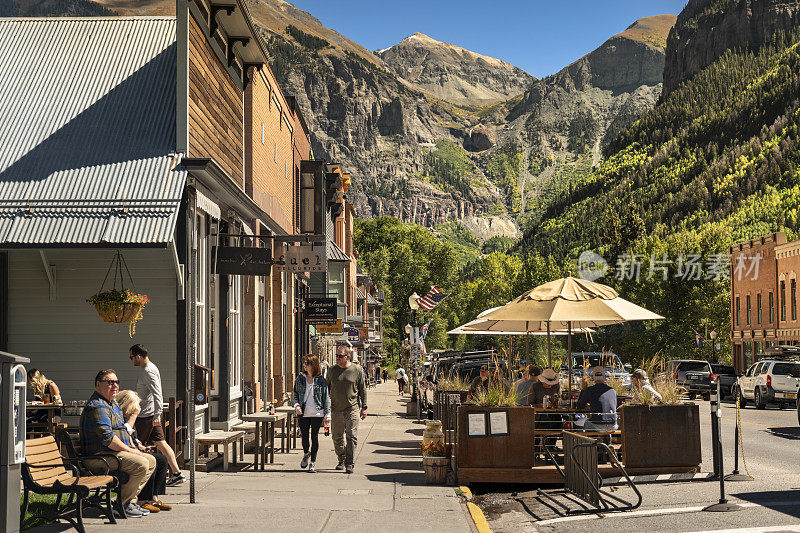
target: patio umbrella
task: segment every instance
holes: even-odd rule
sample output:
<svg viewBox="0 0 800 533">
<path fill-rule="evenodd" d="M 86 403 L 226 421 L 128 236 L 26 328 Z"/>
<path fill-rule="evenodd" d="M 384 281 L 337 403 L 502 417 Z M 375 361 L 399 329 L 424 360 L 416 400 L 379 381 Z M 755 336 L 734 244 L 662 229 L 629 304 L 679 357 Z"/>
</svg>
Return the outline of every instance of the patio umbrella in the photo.
<svg viewBox="0 0 800 533">
<path fill-rule="evenodd" d="M 571 334 L 573 327 L 588 328 L 637 320 L 663 319 L 663 317 L 621 298 L 615 290 L 605 285 L 569 276 L 539 286 L 527 292 L 501 307 L 485 314 L 480 318 L 490 323 L 483 326 L 485 330 L 505 329 L 504 321 L 524 321 L 530 331 L 552 330 L 567 330 L 568 339 L 569 389 L 572 389 L 572 363 Z M 551 363 L 550 344 L 548 335 L 548 359 Z"/>
</svg>

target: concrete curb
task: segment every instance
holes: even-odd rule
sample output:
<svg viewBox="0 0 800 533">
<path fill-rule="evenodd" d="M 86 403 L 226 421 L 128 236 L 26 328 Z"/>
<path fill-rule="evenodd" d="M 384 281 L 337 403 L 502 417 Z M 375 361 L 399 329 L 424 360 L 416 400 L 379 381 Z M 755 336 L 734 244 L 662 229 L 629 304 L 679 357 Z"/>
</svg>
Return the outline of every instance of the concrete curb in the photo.
<svg viewBox="0 0 800 533">
<path fill-rule="evenodd" d="M 484 514 L 478 506 L 471 502 L 467 502 L 466 504 L 478 533 L 492 533 Z"/>
</svg>

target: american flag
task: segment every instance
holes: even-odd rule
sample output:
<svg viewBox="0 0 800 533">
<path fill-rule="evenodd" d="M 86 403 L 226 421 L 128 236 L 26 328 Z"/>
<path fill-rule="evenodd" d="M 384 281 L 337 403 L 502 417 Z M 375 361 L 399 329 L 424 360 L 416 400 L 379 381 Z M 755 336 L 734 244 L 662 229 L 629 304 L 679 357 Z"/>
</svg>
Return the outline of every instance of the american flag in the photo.
<svg viewBox="0 0 800 533">
<path fill-rule="evenodd" d="M 694 336 L 695 347 L 698 348 L 702 348 L 703 346 L 703 338 L 697 331 L 693 330 L 692 331 L 692 332 Z"/>
<path fill-rule="evenodd" d="M 422 297 L 418 301 L 419 306 L 427 311 L 431 311 L 449 295 L 442 293 L 435 285 L 431 285 L 431 290 L 428 294 Z"/>
</svg>

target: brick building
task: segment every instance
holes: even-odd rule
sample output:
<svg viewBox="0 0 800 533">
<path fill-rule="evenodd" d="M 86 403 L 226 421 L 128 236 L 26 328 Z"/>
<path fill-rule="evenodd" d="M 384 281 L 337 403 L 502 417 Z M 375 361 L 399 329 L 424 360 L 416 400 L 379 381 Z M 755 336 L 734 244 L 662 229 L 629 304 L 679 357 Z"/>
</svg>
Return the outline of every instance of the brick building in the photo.
<svg viewBox="0 0 800 533">
<path fill-rule="evenodd" d="M 787 242 L 784 232 L 776 232 L 734 245 L 730 248 L 731 260 L 730 272 L 731 276 L 731 336 L 733 347 L 733 360 L 737 370 L 742 371 L 759 358 L 766 348 L 777 344 L 794 345 L 800 343 L 800 323 L 797 306 L 797 274 L 800 270 L 800 241 Z"/>
</svg>

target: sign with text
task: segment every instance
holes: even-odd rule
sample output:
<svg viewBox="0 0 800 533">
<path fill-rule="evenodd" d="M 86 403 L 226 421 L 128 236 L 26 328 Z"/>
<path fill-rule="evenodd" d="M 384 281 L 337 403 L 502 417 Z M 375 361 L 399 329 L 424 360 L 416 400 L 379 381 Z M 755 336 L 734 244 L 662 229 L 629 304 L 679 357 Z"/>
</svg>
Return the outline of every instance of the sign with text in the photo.
<svg viewBox="0 0 800 533">
<path fill-rule="evenodd" d="M 328 322 L 337 320 L 337 298 L 305 298 L 305 318 L 307 322 L 312 324 L 320 322 Z"/>
<path fill-rule="evenodd" d="M 330 324 L 314 324 L 317 334 L 324 335 L 338 335 L 342 334 L 343 330 L 342 325 L 342 319 L 337 319 L 334 323 Z"/>
<path fill-rule="evenodd" d="M 227 247 L 229 246 L 220 247 L 212 247 L 212 257 L 216 257 L 215 272 L 218 274 L 241 275 L 256 275 L 269 276 L 272 263 L 271 248 Z"/>
<path fill-rule="evenodd" d="M 285 246 L 283 255 L 277 259 L 285 264 L 276 266 L 277 271 L 296 272 L 325 272 L 327 269 L 327 258 L 326 247 L 323 245 L 312 246 L 308 245 L 306 246 Z"/>
<path fill-rule="evenodd" d="M 369 329 L 367 328 L 357 328 L 359 332 L 359 338 L 360 340 L 365 341 L 369 339 Z"/>
<path fill-rule="evenodd" d="M 344 332 L 348 334 L 348 340 L 351 342 L 357 342 L 359 339 L 359 330 L 355 328 L 351 327 L 346 327 L 348 328 L 344 328 Z"/>
</svg>

